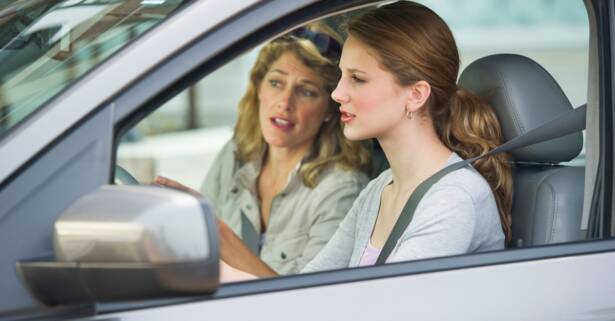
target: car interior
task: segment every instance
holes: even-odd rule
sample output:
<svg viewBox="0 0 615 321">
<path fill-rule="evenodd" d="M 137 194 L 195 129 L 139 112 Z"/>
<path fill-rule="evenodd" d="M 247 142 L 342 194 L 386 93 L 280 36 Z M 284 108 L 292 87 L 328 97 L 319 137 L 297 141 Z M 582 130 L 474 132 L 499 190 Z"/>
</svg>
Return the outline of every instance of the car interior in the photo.
<svg viewBox="0 0 615 321">
<path fill-rule="evenodd" d="M 570 135 L 511 152 L 514 163 L 513 240 L 509 247 L 522 247 L 583 240 L 583 235 L 579 229 L 583 204 L 584 166 L 560 165 L 576 158 L 581 153 L 583 145 L 583 135 L 579 132 Z M 557 116 L 573 108 L 569 100 L 554 78 L 542 67 L 530 58 L 514 54 L 495 54 L 478 59 L 465 68 L 460 76 L 459 85 L 486 98 L 496 112 L 502 127 L 505 142 L 543 124 Z M 376 141 L 374 141 L 373 161 L 375 169 L 371 176 L 375 177 L 388 167 L 384 154 Z M 123 139 L 125 145 L 130 144 L 130 135 L 135 135 L 135 131 L 129 131 Z M 118 164 L 127 164 L 126 168 L 134 166 L 121 160 L 122 153 L 120 144 L 119 160 Z M 121 167 L 116 174 L 123 177 L 127 172 Z"/>
<path fill-rule="evenodd" d="M 513 239 L 506 247 L 515 248 L 567 242 L 582 241 L 585 236 L 579 228 L 582 220 L 584 192 L 584 167 L 582 162 L 570 163 L 583 152 L 584 137 L 581 132 L 572 134 L 511 152 L 514 170 L 513 222 Z M 494 109 L 502 126 L 505 142 L 523 134 L 574 108 L 555 78 L 537 62 L 520 54 L 496 53 L 476 59 L 461 71 L 459 85 L 484 97 Z M 117 175 L 125 176 L 127 172 L 143 172 L 143 166 L 152 172 L 151 158 L 141 162 L 122 155 L 129 153 L 122 149 L 131 144 L 131 137 L 139 137 L 135 132 L 147 125 L 148 117 L 125 135 L 119 148 Z M 373 158 L 374 169 L 372 179 L 389 166 L 379 144 L 374 139 Z M 342 27 L 339 23 L 345 19 L 338 16 L 325 20 L 339 31 Z M 253 52 L 236 59 L 244 65 L 250 65 L 242 58 L 254 56 Z M 223 137 L 230 138 L 232 121 L 230 121 Z M 206 77 L 211 82 L 222 79 L 215 73 Z M 164 117 L 165 104 L 158 115 L 155 111 L 150 117 Z M 232 61 L 221 69 L 234 69 Z M 239 96 L 243 87 L 236 89 Z M 233 108 L 232 104 L 223 108 Z M 200 186 L 192 185 L 196 190 Z M 225 140 L 216 136 L 219 141 Z"/>
</svg>

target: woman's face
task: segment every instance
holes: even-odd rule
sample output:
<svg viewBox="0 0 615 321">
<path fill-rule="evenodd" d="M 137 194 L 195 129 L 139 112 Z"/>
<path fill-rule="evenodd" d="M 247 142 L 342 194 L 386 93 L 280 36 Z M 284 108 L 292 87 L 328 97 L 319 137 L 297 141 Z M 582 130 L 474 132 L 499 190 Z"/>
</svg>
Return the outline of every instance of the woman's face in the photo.
<svg viewBox="0 0 615 321">
<path fill-rule="evenodd" d="M 261 128 L 265 141 L 271 146 L 287 148 L 300 148 L 310 146 L 325 119 L 330 116 L 328 109 L 329 93 L 325 91 L 324 81 L 315 71 L 304 65 L 292 52 L 286 52 L 281 55 L 270 67 L 263 80 L 258 91 L 259 105 L 259 119 Z"/>
<path fill-rule="evenodd" d="M 373 53 L 362 43 L 350 35 L 344 44 L 340 62 L 340 68 L 342 72 L 342 76 L 336 88 L 331 95 L 334 100 L 340 103 L 341 121 L 345 124 L 344 133 L 347 138 L 353 140 L 359 140 L 383 136 L 404 120 L 407 97 L 407 91 L 396 82 L 393 74 L 383 69 Z"/>
</svg>

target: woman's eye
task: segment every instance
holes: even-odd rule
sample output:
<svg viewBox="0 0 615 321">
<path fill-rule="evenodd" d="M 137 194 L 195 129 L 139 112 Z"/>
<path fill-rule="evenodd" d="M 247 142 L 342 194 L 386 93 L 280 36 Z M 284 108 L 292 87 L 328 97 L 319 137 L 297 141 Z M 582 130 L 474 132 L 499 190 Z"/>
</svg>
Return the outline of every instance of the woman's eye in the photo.
<svg viewBox="0 0 615 321">
<path fill-rule="evenodd" d="M 351 81 L 354 83 L 363 83 L 366 81 L 360 78 L 355 75 L 352 75 L 351 77 Z"/>
<path fill-rule="evenodd" d="M 274 79 L 270 79 L 269 82 L 272 87 L 277 87 L 275 88 L 281 87 L 281 82 L 278 80 Z"/>
<path fill-rule="evenodd" d="M 307 89 L 301 89 L 300 91 L 303 96 L 308 97 L 314 97 L 318 94 L 315 91 Z"/>
</svg>

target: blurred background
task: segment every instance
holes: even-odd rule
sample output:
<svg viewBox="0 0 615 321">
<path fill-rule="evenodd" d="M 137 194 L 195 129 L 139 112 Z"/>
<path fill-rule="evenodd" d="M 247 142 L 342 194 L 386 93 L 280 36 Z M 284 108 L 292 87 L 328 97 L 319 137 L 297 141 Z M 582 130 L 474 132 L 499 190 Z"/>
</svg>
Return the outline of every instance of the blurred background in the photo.
<svg viewBox="0 0 615 321">
<path fill-rule="evenodd" d="M 444 18 L 452 29 L 457 41 L 462 61 L 462 69 L 477 58 L 496 53 L 516 53 L 532 58 L 549 71 L 560 85 L 574 106 L 585 104 L 587 97 L 589 22 L 582 0 L 419 0 Z M 117 153 L 118 163 L 130 171 L 142 182 L 148 182 L 156 175 L 168 176 L 194 188 L 199 188 L 214 157 L 225 142 L 231 138 L 239 101 L 245 91 L 249 72 L 257 53 L 256 48 L 222 67 L 172 99 L 147 117 L 123 137 Z M 574 162 L 583 162 L 583 155 Z"/>
</svg>

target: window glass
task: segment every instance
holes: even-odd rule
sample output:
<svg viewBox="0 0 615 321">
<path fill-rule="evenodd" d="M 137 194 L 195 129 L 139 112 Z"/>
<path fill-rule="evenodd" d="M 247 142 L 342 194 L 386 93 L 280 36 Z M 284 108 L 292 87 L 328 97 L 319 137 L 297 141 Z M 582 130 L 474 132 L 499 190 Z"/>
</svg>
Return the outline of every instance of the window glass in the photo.
<svg viewBox="0 0 615 321">
<path fill-rule="evenodd" d="M 26 1 L 0 6 L 0 137 L 32 113 L 42 107 L 47 101 L 111 55 L 168 16 L 183 3 L 179 0 L 157 1 L 67 0 L 65 1 Z"/>
</svg>

